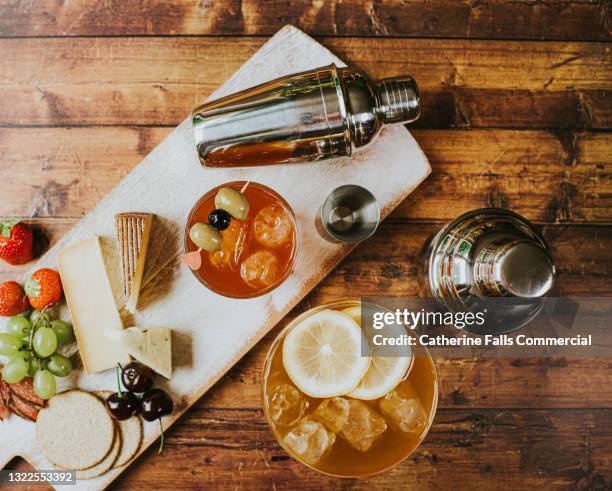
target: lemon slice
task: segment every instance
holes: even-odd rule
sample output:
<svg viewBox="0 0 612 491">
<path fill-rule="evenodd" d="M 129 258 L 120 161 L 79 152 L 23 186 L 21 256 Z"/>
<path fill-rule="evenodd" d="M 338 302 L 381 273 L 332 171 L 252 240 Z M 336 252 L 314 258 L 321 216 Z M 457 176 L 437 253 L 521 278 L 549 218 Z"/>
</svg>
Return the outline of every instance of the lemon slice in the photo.
<svg viewBox="0 0 612 491">
<path fill-rule="evenodd" d="M 369 356 L 361 356 L 362 342 L 368 345 L 361 332 L 360 326 L 350 317 L 344 313 L 331 310 L 323 310 L 306 318 L 289 332 L 283 343 L 283 363 L 286 371 L 293 383 L 303 392 L 312 397 L 322 398 L 343 395 L 355 389 L 367 371 L 370 360 Z"/>
<path fill-rule="evenodd" d="M 347 395 L 356 399 L 367 400 L 373 400 L 384 396 L 391 391 L 402 381 L 411 365 L 412 357 L 408 355 L 399 357 L 379 357 L 373 356 L 368 370 L 358 386 Z"/>
<path fill-rule="evenodd" d="M 368 370 L 358 386 L 348 394 L 351 397 L 364 400 L 373 400 L 384 396 L 396 387 L 403 379 L 411 366 L 412 360 L 412 353 L 410 347 L 404 347 L 394 346 L 393 351 L 402 356 L 389 357 L 377 356 L 380 349 L 375 346 L 372 349 L 372 357 Z M 361 304 L 344 309 L 342 312 L 352 317 L 357 323 L 361 325 Z"/>
<path fill-rule="evenodd" d="M 359 303 L 358 305 L 352 306 L 342 310 L 342 312 L 348 315 L 355 320 L 360 327 L 361 325 L 361 304 Z"/>
</svg>

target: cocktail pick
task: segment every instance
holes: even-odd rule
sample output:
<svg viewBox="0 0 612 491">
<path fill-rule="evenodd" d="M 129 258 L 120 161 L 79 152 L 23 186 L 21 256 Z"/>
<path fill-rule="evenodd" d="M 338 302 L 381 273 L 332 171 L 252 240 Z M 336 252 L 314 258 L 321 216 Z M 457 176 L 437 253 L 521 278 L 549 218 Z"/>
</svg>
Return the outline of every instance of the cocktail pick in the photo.
<svg viewBox="0 0 612 491">
<path fill-rule="evenodd" d="M 180 257 L 180 263 L 187 265 L 191 269 L 195 271 L 201 268 L 202 262 L 201 253 L 202 249 L 200 247 L 198 250 L 185 254 Z"/>
<path fill-rule="evenodd" d="M 246 190 L 250 183 L 250 181 L 247 181 L 243 186 L 240 191 L 241 194 L 244 194 L 245 190 Z"/>
</svg>

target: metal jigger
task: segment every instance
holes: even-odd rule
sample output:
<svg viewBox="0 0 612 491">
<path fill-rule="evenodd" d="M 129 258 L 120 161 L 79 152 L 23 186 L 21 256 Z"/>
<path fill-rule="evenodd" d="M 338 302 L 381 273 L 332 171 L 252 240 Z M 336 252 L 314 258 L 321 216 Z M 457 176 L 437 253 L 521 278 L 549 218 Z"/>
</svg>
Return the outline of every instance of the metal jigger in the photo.
<svg viewBox="0 0 612 491">
<path fill-rule="evenodd" d="M 316 226 L 323 237 L 333 242 L 350 243 L 354 244 L 365 240 L 374 234 L 380 222 L 380 209 L 377 201 L 371 192 L 364 188 L 356 185 L 345 185 L 337 188 L 330 193 L 319 210 L 316 219 Z"/>
<path fill-rule="evenodd" d="M 481 209 L 466 213 L 444 227 L 432 239 L 425 250 L 422 280 L 426 287 L 425 293 L 451 312 L 486 311 L 486 323 L 482 326 L 471 327 L 470 331 L 482 334 L 501 334 L 520 328 L 532 320 L 543 307 L 543 299 L 550 291 L 554 283 L 555 267 L 547 244 L 531 223 L 519 215 L 504 209 Z"/>
</svg>

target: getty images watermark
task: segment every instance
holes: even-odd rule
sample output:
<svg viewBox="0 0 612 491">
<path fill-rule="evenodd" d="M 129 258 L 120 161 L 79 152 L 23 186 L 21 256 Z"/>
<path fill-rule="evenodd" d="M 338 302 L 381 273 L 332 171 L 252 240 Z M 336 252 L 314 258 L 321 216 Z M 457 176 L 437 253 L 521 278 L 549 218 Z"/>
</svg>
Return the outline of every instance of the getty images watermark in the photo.
<svg viewBox="0 0 612 491">
<path fill-rule="evenodd" d="M 612 298 L 598 297 L 562 298 L 558 297 L 533 300 L 499 299 L 480 310 L 469 310 L 443 311 L 434 300 L 411 297 L 377 297 L 362 299 L 362 323 L 365 340 L 362 351 L 364 355 L 373 348 L 378 356 L 406 356 L 408 352 L 404 347 L 426 346 L 434 356 L 449 357 L 481 356 L 486 357 L 549 356 L 605 357 L 612 356 L 612 331 L 609 327 L 612 311 Z M 530 314 L 525 322 L 525 312 Z"/>
</svg>

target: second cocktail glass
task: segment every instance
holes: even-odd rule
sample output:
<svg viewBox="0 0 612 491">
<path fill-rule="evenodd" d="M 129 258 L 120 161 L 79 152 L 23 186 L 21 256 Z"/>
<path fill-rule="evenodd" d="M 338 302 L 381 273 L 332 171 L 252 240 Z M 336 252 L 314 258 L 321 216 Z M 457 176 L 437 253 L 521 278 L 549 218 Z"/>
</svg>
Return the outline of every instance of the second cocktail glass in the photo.
<svg viewBox="0 0 612 491">
<path fill-rule="evenodd" d="M 262 385 L 264 414 L 280 445 L 295 459 L 320 472 L 339 477 L 364 477 L 382 472 L 402 462 L 418 447 L 425 437 L 435 417 L 438 394 L 437 374 L 433 360 L 427 349 L 419 344 L 406 350 L 406 357 L 377 357 L 374 348 L 369 356 L 363 356 L 360 344 L 366 340 L 361 333 L 361 304 L 357 301 L 344 301 L 313 308 L 292 321 L 277 337 L 269 350 L 262 373 Z M 359 383 L 352 387 L 352 377 Z"/>
</svg>

